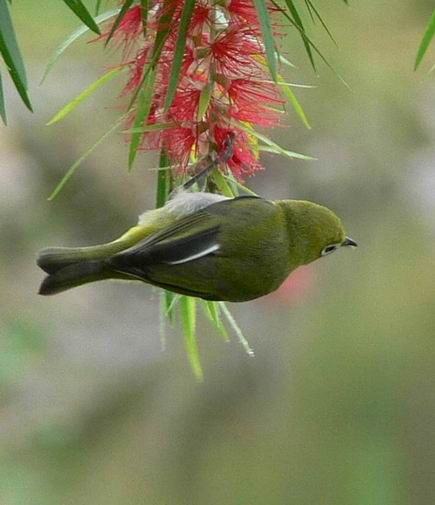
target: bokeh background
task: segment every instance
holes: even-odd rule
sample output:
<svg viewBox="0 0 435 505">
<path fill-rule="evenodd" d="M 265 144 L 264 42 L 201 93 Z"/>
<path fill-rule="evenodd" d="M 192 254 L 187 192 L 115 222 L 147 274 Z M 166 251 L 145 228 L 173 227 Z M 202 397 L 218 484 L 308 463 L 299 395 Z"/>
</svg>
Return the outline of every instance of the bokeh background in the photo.
<svg viewBox="0 0 435 505">
<path fill-rule="evenodd" d="M 312 31 L 315 40 L 352 89 L 348 89 L 319 61 L 317 77 L 310 68 L 297 33 L 291 33 L 284 46 L 298 67 L 287 73 L 288 80 L 315 85 L 316 89 L 296 90 L 314 127 L 309 132 L 291 112 L 287 128 L 276 129 L 273 137 L 288 148 L 318 157 L 318 162 L 294 162 L 265 155 L 267 170 L 248 181 L 254 190 L 269 198 L 289 197 L 315 200 L 332 208 L 343 218 L 351 236 L 361 244 L 358 250 L 340 252 L 296 273 L 281 291 L 251 303 L 230 306 L 257 354 L 250 359 L 235 338 L 227 344 L 201 318 L 199 335 L 206 382 L 198 384 L 191 373 L 179 330 L 167 330 L 166 350 L 162 353 L 159 332 L 158 293 L 145 285 L 105 283 L 88 286 L 48 299 L 35 295 L 42 275 L 34 264 L 37 250 L 48 245 L 79 245 L 111 240 L 136 221 L 137 214 L 154 205 L 156 157 L 142 155 L 133 174 L 126 171 L 127 148 L 121 135 L 113 136 L 84 163 L 57 201 L 45 200 L 68 166 L 97 139 L 118 114 L 116 97 L 122 81 L 112 82 L 56 127 L 43 126 L 51 116 L 116 61 L 116 55 L 104 54 L 101 45 L 80 40 L 67 51 L 43 86 L 37 86 L 51 52 L 78 24 L 63 2 L 13 2 L 14 18 L 27 65 L 35 114 L 26 112 L 10 85 L 5 85 L 10 126 L 0 128 L 0 493 L 0 505 L 205 505 L 429 505 L 435 502 L 435 76 L 426 72 L 435 59 L 433 48 L 419 72 L 412 71 L 416 51 L 433 6 L 432 0 L 377 1 L 353 2 L 347 9 L 340 0 L 316 2 L 340 45 L 337 50 L 317 25 Z"/>
</svg>

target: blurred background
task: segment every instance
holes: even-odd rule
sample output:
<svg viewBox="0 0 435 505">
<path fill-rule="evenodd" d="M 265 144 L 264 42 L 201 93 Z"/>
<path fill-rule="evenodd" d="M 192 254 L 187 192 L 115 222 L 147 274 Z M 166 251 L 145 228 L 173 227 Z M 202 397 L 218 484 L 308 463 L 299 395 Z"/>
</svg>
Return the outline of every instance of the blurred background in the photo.
<svg viewBox="0 0 435 505">
<path fill-rule="evenodd" d="M 265 198 L 308 198 L 331 207 L 342 217 L 350 234 L 361 246 L 355 251 L 343 251 L 296 272 L 282 290 L 254 302 L 230 306 L 257 355 L 250 359 L 235 338 L 226 344 L 201 317 L 199 331 L 205 383 L 194 382 L 179 331 L 168 329 L 165 352 L 160 351 L 158 292 L 145 285 L 106 283 L 91 285 L 48 299 L 35 295 L 42 275 L 34 263 L 37 250 L 48 245 L 82 245 L 111 240 L 136 221 L 137 214 L 154 205 L 156 157 L 143 154 L 134 172 L 126 172 L 127 148 L 121 135 L 112 136 L 82 166 L 57 200 L 48 203 L 47 197 L 66 170 L 116 119 L 121 79 L 104 88 L 57 126 L 44 127 L 51 116 L 117 60 L 89 37 L 71 46 L 42 86 L 37 86 L 50 54 L 78 24 L 75 17 L 60 1 L 40 2 L 22 0 L 13 4 L 14 19 L 28 69 L 34 114 L 26 112 L 11 85 L 5 84 L 10 126 L 0 128 L 0 288 L 0 505 L 135 505 L 139 504 L 204 505 L 427 505 L 435 503 L 435 100 L 434 74 L 426 73 L 435 60 L 433 47 L 419 72 L 412 72 L 416 51 L 433 8 L 433 0 L 350 2 L 318 0 L 317 4 L 339 43 L 338 49 L 314 26 L 314 39 L 352 89 L 348 89 L 319 61 L 317 77 L 310 68 L 297 33 L 292 33 L 283 45 L 297 67 L 286 74 L 289 81 L 316 85 L 316 89 L 296 90 L 314 129 L 306 130 L 292 111 L 287 122 L 292 126 L 275 130 L 273 137 L 287 148 L 318 157 L 316 162 L 294 162 L 267 155 L 262 159 L 268 168 L 247 183 Z"/>
</svg>

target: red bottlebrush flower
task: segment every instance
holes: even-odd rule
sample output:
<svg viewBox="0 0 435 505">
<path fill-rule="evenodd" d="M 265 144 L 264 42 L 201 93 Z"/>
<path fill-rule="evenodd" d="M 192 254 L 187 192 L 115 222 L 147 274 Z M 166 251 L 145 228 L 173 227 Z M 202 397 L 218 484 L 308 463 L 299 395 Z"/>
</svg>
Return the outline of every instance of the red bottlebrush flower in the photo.
<svg viewBox="0 0 435 505">
<path fill-rule="evenodd" d="M 130 67 L 130 77 L 121 94 L 123 95 L 130 92 L 135 91 L 140 84 L 143 74 L 149 51 L 150 47 L 146 47 L 139 51 L 134 60 L 133 60 L 124 64 Z"/>
<path fill-rule="evenodd" d="M 237 126 L 237 121 L 249 128 L 274 126 L 279 123 L 280 108 L 284 102 L 275 83 L 267 82 L 270 77 L 267 69 L 265 53 L 258 17 L 252 0 L 229 0 L 225 2 L 211 4 L 206 0 L 197 0 L 188 26 L 185 47 L 174 98 L 168 110 L 165 103 L 169 84 L 171 80 L 180 19 L 185 0 L 153 0 L 148 13 L 146 39 L 143 38 L 141 7 L 137 4 L 129 10 L 114 34 L 114 40 L 124 45 L 124 64 L 130 68 L 130 77 L 121 94 L 137 93 L 142 81 L 145 69 L 155 49 L 156 36 L 170 29 L 155 65 L 156 73 L 152 96 L 151 111 L 144 124 L 157 124 L 156 130 L 144 132 L 140 148 L 148 150 L 165 148 L 174 166 L 183 171 L 188 164 L 194 151 L 197 156 L 204 156 L 221 150 L 230 133 L 234 133 L 233 155 L 226 165 L 240 181 L 261 169 L 256 138 Z M 139 47 L 135 57 L 127 61 L 126 55 L 136 41 Z M 202 118 L 197 117 L 201 100 L 204 107 Z M 135 111 L 132 111 L 129 122 L 134 125 Z M 164 123 L 161 129 L 157 126 Z"/>
<path fill-rule="evenodd" d="M 258 74 L 259 70 L 259 62 L 254 57 L 263 56 L 264 51 L 259 41 L 259 32 L 253 27 L 244 26 L 240 23 L 232 23 L 227 30 L 220 34 L 211 45 L 211 52 L 218 71 L 228 78 L 247 77 Z"/>
<path fill-rule="evenodd" d="M 173 102 L 169 110 L 168 119 L 178 121 L 176 122 L 189 121 L 195 122 L 197 114 L 201 91 L 200 89 L 193 89 L 187 88 L 179 91 L 175 97 Z"/>
<path fill-rule="evenodd" d="M 200 2 L 195 5 L 195 7 L 190 24 L 189 25 L 189 32 L 191 36 L 202 36 L 204 29 L 204 25 L 209 23 L 210 18 L 211 6 L 206 3 Z"/>
<path fill-rule="evenodd" d="M 248 176 L 253 175 L 256 171 L 264 170 L 258 159 L 258 156 L 255 152 L 255 143 L 249 135 L 242 130 L 235 128 L 231 129 L 217 126 L 214 129 L 214 139 L 216 143 L 218 152 L 221 152 L 224 148 L 224 143 L 231 134 L 234 134 L 233 154 L 228 163 L 229 168 L 236 178 L 242 181 Z"/>
<path fill-rule="evenodd" d="M 133 6 L 127 11 L 115 32 L 113 38 L 117 44 L 123 46 L 124 53 L 128 53 L 134 43 L 137 42 L 143 30 L 142 21 L 142 10 L 140 5 Z M 100 38 L 104 40 L 109 36 L 111 29 L 102 34 Z"/>
<path fill-rule="evenodd" d="M 252 0 L 230 0 L 229 4 L 228 4 L 226 9 L 232 18 L 251 26 L 259 26 L 258 16 Z"/>
<path fill-rule="evenodd" d="M 230 82 L 228 89 L 228 94 L 231 103 L 230 112 L 231 117 L 238 120 L 258 125 L 263 127 L 274 126 L 279 122 L 279 111 L 272 108 L 274 106 L 283 106 L 285 102 L 279 95 L 275 84 L 268 83 L 249 79 L 235 79 Z"/>
<path fill-rule="evenodd" d="M 198 139 L 196 128 L 192 127 L 179 127 L 163 131 L 161 134 L 161 141 L 162 145 L 167 151 L 171 159 L 177 161 L 180 172 L 188 165 L 192 150 L 196 144 Z"/>
</svg>

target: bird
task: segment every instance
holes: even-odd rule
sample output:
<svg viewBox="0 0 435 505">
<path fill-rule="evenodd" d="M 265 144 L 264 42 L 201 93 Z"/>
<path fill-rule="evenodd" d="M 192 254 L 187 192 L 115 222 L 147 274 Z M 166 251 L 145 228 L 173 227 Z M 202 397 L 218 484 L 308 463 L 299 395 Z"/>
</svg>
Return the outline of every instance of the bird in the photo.
<svg viewBox="0 0 435 505">
<path fill-rule="evenodd" d="M 37 264 L 47 275 L 42 281 L 39 291 L 40 295 L 53 295 L 87 283 L 110 279 L 140 281 L 180 294 L 215 301 L 244 302 L 258 298 L 276 290 L 295 269 L 312 262 L 343 247 L 356 247 L 357 243 L 346 234 L 341 220 L 333 211 L 319 204 L 302 200 L 270 200 L 257 196 L 246 195 L 233 197 L 202 191 L 194 192 L 180 191 L 162 207 L 148 211 L 139 216 L 138 223 L 117 239 L 105 244 L 80 248 L 54 247 L 43 249 L 38 255 Z"/>
</svg>

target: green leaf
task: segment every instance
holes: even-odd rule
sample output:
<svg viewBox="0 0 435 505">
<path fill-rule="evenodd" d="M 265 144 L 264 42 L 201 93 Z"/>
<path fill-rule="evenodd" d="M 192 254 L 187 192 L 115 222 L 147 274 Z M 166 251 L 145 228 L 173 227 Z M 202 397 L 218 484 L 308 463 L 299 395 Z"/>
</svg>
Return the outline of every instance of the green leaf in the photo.
<svg viewBox="0 0 435 505">
<path fill-rule="evenodd" d="M 171 105 L 176 93 L 176 91 L 180 77 L 181 69 L 184 57 L 188 29 L 191 21 L 191 17 L 195 6 L 195 0 L 185 0 L 178 28 L 178 34 L 173 57 L 169 82 L 165 102 L 165 111 L 167 111 Z"/>
<path fill-rule="evenodd" d="M 285 94 L 292 105 L 295 111 L 307 128 L 312 129 L 309 123 L 304 110 L 293 91 L 292 90 L 289 85 L 284 82 L 280 76 L 278 82 L 282 89 Z"/>
<path fill-rule="evenodd" d="M 177 125 L 173 122 L 169 122 L 167 123 L 158 123 L 150 124 L 140 127 L 124 130 L 123 133 L 144 133 L 154 131 L 160 131 L 168 129 L 173 128 Z"/>
<path fill-rule="evenodd" d="M 321 59 L 328 67 L 346 87 L 350 89 L 349 85 L 347 83 L 344 79 L 334 68 L 324 56 L 318 48 L 309 38 L 303 30 L 294 21 L 285 11 L 280 10 L 285 17 L 291 21 L 301 34 L 303 38 L 311 47 L 318 55 Z M 282 56 L 280 56 L 280 60 L 288 64 Z M 279 5 L 273 0 L 271 0 L 274 5 L 279 7 Z"/>
<path fill-rule="evenodd" d="M 224 341 L 229 342 L 230 340 L 228 333 L 220 317 L 220 305 L 216 302 L 201 300 L 205 312 L 208 317 L 213 324 L 223 337 Z"/>
<path fill-rule="evenodd" d="M 126 118 L 128 114 L 126 113 L 117 120 L 99 139 L 78 158 L 69 169 L 48 198 L 50 201 L 57 197 L 71 177 L 72 177 L 77 169 L 80 165 L 101 143 L 117 129 Z"/>
<path fill-rule="evenodd" d="M 10 75 L 23 102 L 31 112 L 32 106 L 27 93 L 27 79 L 23 61 L 16 38 L 10 13 L 9 3 L 5 0 L 0 0 L 0 52 L 8 69 Z"/>
<path fill-rule="evenodd" d="M 102 0 L 96 0 L 95 11 L 95 16 L 98 16 L 100 11 Z"/>
<path fill-rule="evenodd" d="M 301 18 L 294 4 L 293 0 L 285 0 L 287 6 L 291 14 L 292 18 L 293 24 L 299 28 L 299 31 L 308 56 L 314 70 L 316 69 L 314 60 L 309 41 L 306 35 L 304 26 Z"/>
<path fill-rule="evenodd" d="M 172 176 L 170 170 L 162 170 L 158 172 L 157 181 L 156 208 L 160 208 L 165 204 L 172 189 Z M 160 154 L 159 167 L 165 167 L 170 166 L 170 159 L 164 149 Z"/>
<path fill-rule="evenodd" d="M 202 121 L 206 113 L 209 106 L 213 90 L 213 84 L 209 82 L 204 87 L 201 91 L 200 96 L 197 114 L 197 121 Z"/>
<path fill-rule="evenodd" d="M 225 196 L 232 198 L 236 195 L 226 179 L 224 177 L 220 170 L 214 170 L 211 177 L 213 181 L 216 185 L 219 190 L 219 192 Z"/>
<path fill-rule="evenodd" d="M 107 37 L 105 43 L 105 47 L 106 47 L 112 38 L 114 34 L 120 25 L 124 17 L 130 8 L 133 2 L 133 0 L 126 0 L 123 4 L 120 10 L 118 15 L 115 20 Z"/>
<path fill-rule="evenodd" d="M 266 1 L 264 0 L 254 0 L 254 2 L 260 23 L 261 30 L 265 46 L 265 50 L 268 64 L 271 74 L 274 80 L 277 81 L 276 56 L 276 47 L 274 39 L 269 15 L 267 10 Z"/>
<path fill-rule="evenodd" d="M 430 44 L 435 35 L 435 10 L 434 10 L 431 17 L 418 50 L 415 63 L 414 69 L 416 70 L 422 61 L 424 56 L 427 51 Z"/>
<path fill-rule="evenodd" d="M 150 72 L 155 71 L 155 69 L 166 41 L 170 33 L 172 26 L 171 22 L 175 11 L 175 2 L 172 0 L 165 0 L 161 9 L 163 13 L 160 17 L 157 28 L 157 33 L 154 42 L 152 56 L 147 69 L 143 75 L 140 83 L 133 95 L 128 108 L 131 109 L 137 98 L 139 93 L 148 77 Z"/>
<path fill-rule="evenodd" d="M 89 27 L 92 31 L 99 35 L 100 35 L 100 30 L 93 17 L 89 12 L 81 0 L 63 0 L 66 5 L 73 11 L 78 18 L 82 20 L 85 25 Z"/>
<path fill-rule="evenodd" d="M 154 89 L 156 70 L 152 69 L 148 75 L 141 88 L 139 95 L 138 105 L 135 118 L 134 129 L 138 128 L 143 125 L 147 120 L 151 109 L 153 94 L 154 96 Z M 143 134 L 139 132 L 137 133 L 133 133 L 131 137 L 128 164 L 129 170 L 132 169 L 140 142 Z"/>
<path fill-rule="evenodd" d="M 65 105 L 60 111 L 56 113 L 53 117 L 46 125 L 49 126 L 59 121 L 64 118 L 69 114 L 79 105 L 102 86 L 111 80 L 116 76 L 126 71 L 126 67 L 118 67 L 111 70 L 95 81 L 90 85 L 82 92 L 72 100 Z"/>
<path fill-rule="evenodd" d="M 224 302 L 217 302 L 219 305 L 223 314 L 227 318 L 228 322 L 238 338 L 240 343 L 241 343 L 245 350 L 248 355 L 254 357 L 254 351 L 250 346 L 247 340 L 244 336 L 240 328 L 231 313 L 227 307 Z"/>
<path fill-rule="evenodd" d="M 292 159 L 312 160 L 316 160 L 316 158 L 292 151 L 283 148 L 273 141 L 266 136 L 258 132 L 252 128 L 250 128 L 240 123 L 234 123 L 235 126 L 240 129 L 262 141 L 264 143 L 272 149 L 259 149 L 261 150 L 274 153 L 283 155 L 288 157 Z"/>
<path fill-rule="evenodd" d="M 181 313 L 183 330 L 186 348 L 191 366 L 195 376 L 198 381 L 203 381 L 203 372 L 199 352 L 196 333 L 196 299 L 191 297 L 183 296 L 180 301 L 181 307 Z"/>
<path fill-rule="evenodd" d="M 0 115 L 3 121 L 4 125 L 7 125 L 7 119 L 5 106 L 4 99 L 3 87 L 1 73 L 0 75 Z"/>
<path fill-rule="evenodd" d="M 337 44 L 332 34 L 318 11 L 315 6 L 311 1 L 312 0 L 305 0 L 306 5 L 309 12 L 312 17 L 312 12 L 315 12 L 314 13 L 320 22 L 322 26 L 334 44 L 337 46 Z"/>
<path fill-rule="evenodd" d="M 83 25 L 76 30 L 59 45 L 53 53 L 49 60 L 40 83 L 41 84 L 44 82 L 47 76 L 59 58 L 68 47 L 81 36 L 89 31 L 89 27 Z M 108 20 L 113 17 L 121 10 L 117 8 L 106 12 L 100 15 L 95 19 L 96 23 L 100 24 Z"/>
<path fill-rule="evenodd" d="M 224 178 L 229 180 L 234 185 L 241 189 L 243 191 L 252 196 L 258 197 L 259 195 L 250 189 L 246 186 L 245 186 L 241 183 L 234 177 L 232 173 L 229 173 L 229 175 L 225 175 L 223 176 Z"/>
</svg>

